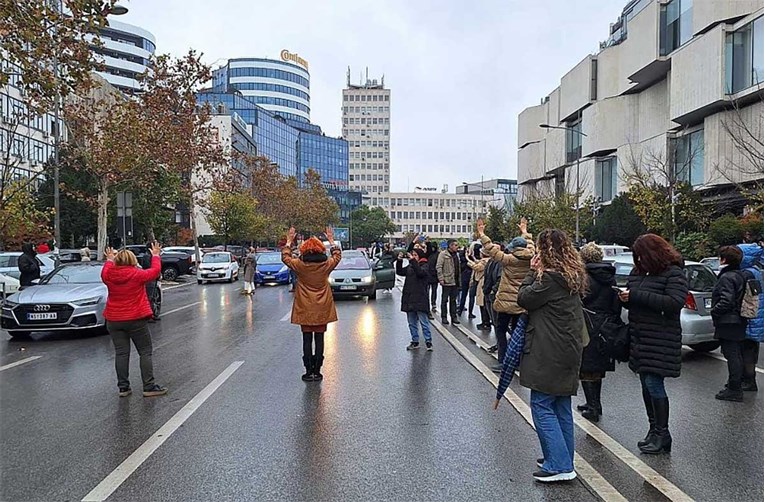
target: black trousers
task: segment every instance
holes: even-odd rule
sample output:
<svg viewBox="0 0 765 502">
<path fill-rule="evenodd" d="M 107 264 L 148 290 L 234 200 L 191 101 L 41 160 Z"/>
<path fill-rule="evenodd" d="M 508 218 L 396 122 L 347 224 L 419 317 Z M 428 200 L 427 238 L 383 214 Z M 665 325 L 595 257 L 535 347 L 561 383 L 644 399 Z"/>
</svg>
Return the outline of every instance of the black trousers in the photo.
<svg viewBox="0 0 765 502">
<path fill-rule="evenodd" d="M 748 381 L 755 381 L 756 377 L 756 365 L 758 361 L 759 353 L 759 343 L 752 340 L 747 339 L 741 342 L 742 346 L 743 374 L 743 380 Z"/>
<path fill-rule="evenodd" d="M 469 294 L 470 288 L 469 281 L 463 281 L 463 282 L 460 288 L 459 294 L 459 298 L 458 311 L 463 312 L 466 306 Z"/>
<path fill-rule="evenodd" d="M 743 341 L 721 340 L 721 349 L 723 354 L 727 361 L 729 374 L 728 383 L 728 389 L 735 391 L 741 391 L 741 383 L 743 376 L 744 365 L 743 354 Z"/>
<path fill-rule="evenodd" d="M 440 285 L 437 283 L 431 283 L 430 285 L 429 283 L 431 307 L 435 308 L 437 304 L 438 287 Z"/>
<path fill-rule="evenodd" d="M 303 332 L 303 353 L 304 357 L 310 357 L 314 356 L 319 357 L 323 357 L 324 347 L 324 332 Z"/>
<path fill-rule="evenodd" d="M 119 389 L 124 390 L 130 388 L 129 373 L 129 364 L 131 348 L 131 341 L 135 346 L 140 358 L 140 366 L 144 390 L 150 390 L 155 384 L 153 372 L 152 353 L 152 342 L 146 319 L 141 320 L 117 322 L 107 321 L 107 329 L 111 336 L 115 349 L 115 367 L 117 375 Z"/>
<path fill-rule="evenodd" d="M 455 285 L 452 286 L 442 285 L 441 306 L 441 315 L 442 319 L 447 318 L 447 303 L 452 320 L 458 318 L 457 309 L 457 298 L 459 291 L 459 287 Z"/>
<path fill-rule="evenodd" d="M 500 312 L 496 312 L 497 322 L 495 328 L 495 333 L 497 340 L 497 344 L 498 348 L 497 353 L 499 363 L 502 364 L 508 347 L 508 331 L 511 335 L 517 324 L 519 315 Z"/>
</svg>

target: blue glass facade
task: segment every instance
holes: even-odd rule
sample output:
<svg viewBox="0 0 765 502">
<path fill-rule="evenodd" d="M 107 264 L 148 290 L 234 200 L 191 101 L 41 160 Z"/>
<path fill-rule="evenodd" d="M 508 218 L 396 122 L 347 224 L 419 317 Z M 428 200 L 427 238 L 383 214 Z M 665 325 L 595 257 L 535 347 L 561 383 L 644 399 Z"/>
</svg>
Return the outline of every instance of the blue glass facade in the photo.
<svg viewBox="0 0 765 502">
<path fill-rule="evenodd" d="M 328 189 L 328 193 L 337 203 L 340 209 L 340 226 L 349 226 L 351 213 L 362 205 L 362 193 L 360 192 L 343 190 Z"/>
<path fill-rule="evenodd" d="M 322 182 L 325 187 L 343 190 L 347 190 L 349 177 L 348 154 L 348 143 L 344 140 L 305 132 L 301 132 L 299 140 L 299 163 L 302 174 L 311 169 L 317 171 L 321 176 Z"/>
</svg>

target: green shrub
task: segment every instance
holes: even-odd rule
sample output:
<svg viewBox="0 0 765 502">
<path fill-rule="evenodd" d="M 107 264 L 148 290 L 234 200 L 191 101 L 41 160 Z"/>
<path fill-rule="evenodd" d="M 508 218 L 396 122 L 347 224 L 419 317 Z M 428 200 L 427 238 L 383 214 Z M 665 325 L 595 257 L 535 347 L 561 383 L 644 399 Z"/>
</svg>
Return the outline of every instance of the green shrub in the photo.
<svg viewBox="0 0 765 502">
<path fill-rule="evenodd" d="M 709 227 L 709 236 L 711 243 L 717 247 L 727 245 L 733 245 L 742 242 L 744 230 L 741 220 L 732 214 L 726 214 L 712 221 Z"/>
<path fill-rule="evenodd" d="M 709 235 L 701 232 L 683 232 L 676 237 L 675 243 L 675 247 L 685 259 L 693 261 L 698 261 L 705 257 L 715 256 L 717 252 L 716 247 L 711 241 Z"/>
</svg>

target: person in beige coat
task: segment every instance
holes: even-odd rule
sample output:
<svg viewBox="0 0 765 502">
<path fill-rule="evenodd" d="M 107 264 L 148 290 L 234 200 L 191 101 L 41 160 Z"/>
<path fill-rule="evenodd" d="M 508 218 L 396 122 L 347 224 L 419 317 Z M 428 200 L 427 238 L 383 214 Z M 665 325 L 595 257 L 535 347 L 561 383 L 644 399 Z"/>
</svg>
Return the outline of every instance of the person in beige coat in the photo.
<svg viewBox="0 0 765 502">
<path fill-rule="evenodd" d="M 485 248 L 481 248 L 481 254 L 482 258 L 477 260 L 470 254 L 467 258 L 467 265 L 472 269 L 473 273 L 471 278 L 471 282 L 477 285 L 476 290 L 476 303 L 479 307 L 481 314 L 481 323 L 476 327 L 481 330 L 491 330 L 491 323 L 489 319 L 488 311 L 485 305 L 486 300 L 483 290 L 485 272 L 490 260 L 489 256 Z"/>
<path fill-rule="evenodd" d="M 486 253 L 494 260 L 502 263 L 502 274 L 496 298 L 492 306 L 497 314 L 497 324 L 495 328 L 495 334 L 497 338 L 497 353 L 500 364 L 493 368 L 496 372 L 500 371 L 507 347 L 507 337 L 515 328 L 518 319 L 525 311 L 517 302 L 519 288 L 530 269 L 531 260 L 535 253 L 535 246 L 531 235 L 528 231 L 528 223 L 526 218 L 522 218 L 518 227 L 522 236 L 513 239 L 508 247 L 508 252 L 503 252 L 499 246 L 491 241 L 490 237 L 485 235 L 485 224 L 482 220 L 478 222 L 478 231 Z"/>
<path fill-rule="evenodd" d="M 295 288 L 291 319 L 292 324 L 300 324 L 303 335 L 303 361 L 307 372 L 301 377 L 305 381 L 316 381 L 324 379 L 320 371 L 323 362 L 324 338 L 328 323 L 337 321 L 337 314 L 331 288 L 328 281 L 329 275 L 338 265 L 342 256 L 340 248 L 334 245 L 334 236 L 332 228 L 328 227 L 326 231 L 327 240 L 333 245 L 330 258 L 327 256 L 324 244 L 317 237 L 311 237 L 302 244 L 300 250 L 301 254 L 300 258 L 293 258 L 292 246 L 295 241 L 296 232 L 293 226 L 289 231 L 286 244 L 282 250 L 282 260 L 285 265 L 296 273 L 298 280 Z"/>
</svg>

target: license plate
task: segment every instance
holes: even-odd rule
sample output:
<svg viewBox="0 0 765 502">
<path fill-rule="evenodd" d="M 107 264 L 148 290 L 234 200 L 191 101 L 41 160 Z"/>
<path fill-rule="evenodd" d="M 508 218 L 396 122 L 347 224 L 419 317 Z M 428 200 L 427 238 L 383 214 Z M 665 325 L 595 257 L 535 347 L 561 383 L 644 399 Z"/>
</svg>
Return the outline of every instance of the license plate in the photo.
<svg viewBox="0 0 765 502">
<path fill-rule="evenodd" d="M 264 279 L 268 280 L 273 279 L 275 279 L 275 276 L 269 275 L 265 276 L 264 275 Z"/>
<path fill-rule="evenodd" d="M 354 291 L 356 290 L 356 286 L 342 286 L 341 285 L 340 290 L 352 291 Z"/>
<path fill-rule="evenodd" d="M 208 277 L 213 278 L 217 278 L 222 276 L 222 274 L 208 274 Z"/>
<path fill-rule="evenodd" d="M 57 313 L 27 313 L 27 320 L 57 320 Z"/>
<path fill-rule="evenodd" d="M 705 309 L 711 309 L 712 307 L 712 299 L 710 298 L 705 298 L 704 301 L 704 305 Z"/>
</svg>

